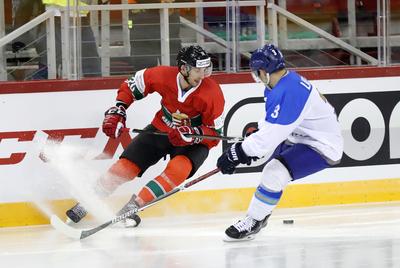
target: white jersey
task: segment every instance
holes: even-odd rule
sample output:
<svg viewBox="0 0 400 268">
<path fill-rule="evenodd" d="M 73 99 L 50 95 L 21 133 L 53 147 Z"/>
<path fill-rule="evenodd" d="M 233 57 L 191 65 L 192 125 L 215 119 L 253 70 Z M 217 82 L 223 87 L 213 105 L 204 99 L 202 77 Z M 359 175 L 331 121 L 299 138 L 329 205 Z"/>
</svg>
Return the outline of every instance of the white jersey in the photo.
<svg viewBox="0 0 400 268">
<path fill-rule="evenodd" d="M 289 71 L 286 75 L 282 77 L 272 90 L 266 88 L 264 93 L 266 105 L 266 114 L 258 123 L 259 131 L 253 134 L 244 140 L 242 146 L 245 153 L 249 156 L 258 156 L 256 157 L 270 156 L 279 144 L 286 140 L 295 143 L 299 143 L 308 145 L 326 158 L 334 162 L 340 160 L 343 152 L 343 140 L 339 124 L 334 109 L 310 82 L 300 75 L 293 71 Z"/>
</svg>

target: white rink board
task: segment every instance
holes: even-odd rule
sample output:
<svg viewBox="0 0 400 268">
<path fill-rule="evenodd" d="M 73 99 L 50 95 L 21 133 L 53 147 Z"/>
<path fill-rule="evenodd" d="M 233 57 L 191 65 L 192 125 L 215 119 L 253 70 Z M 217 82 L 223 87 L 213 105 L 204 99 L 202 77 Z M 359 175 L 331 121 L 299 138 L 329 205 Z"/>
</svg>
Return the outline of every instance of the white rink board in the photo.
<svg viewBox="0 0 400 268">
<path fill-rule="evenodd" d="M 95 90 L 81 91 L 23 94 L 1 94 L 0 111 L 3 116 L 0 126 L 0 132 L 36 131 L 33 141 L 19 141 L 15 139 L 4 139 L 0 141 L 0 158 L 9 158 L 11 154 L 27 152 L 24 159 L 16 164 L 0 165 L 0 203 L 29 201 L 39 196 L 48 199 L 69 198 L 71 194 L 68 189 L 61 187 L 64 178 L 48 163 L 43 162 L 39 157 L 41 151 L 46 145 L 47 135 L 43 130 L 73 129 L 86 128 L 99 128 L 95 137 L 83 139 L 77 136 L 66 136 L 59 148 L 65 149 L 72 145 L 87 149 L 84 153 L 84 161 L 68 160 L 63 167 L 65 173 L 73 172 L 84 181 L 87 174 L 101 174 L 115 161 L 122 150 L 121 145 L 112 160 L 91 160 L 103 151 L 108 139 L 101 131 L 101 125 L 104 111 L 115 103 L 116 89 L 93 91 Z M 313 183 L 376 179 L 399 178 L 400 164 L 343 168 L 335 168 L 326 170 L 295 183 Z M 314 81 L 322 93 L 370 92 L 383 91 L 400 91 L 400 77 L 390 77 L 386 78 L 372 78 L 329 80 L 322 80 Z M 258 172 L 231 176 L 225 176 L 218 174 L 190 189 L 194 190 L 253 187 L 258 184 Z M 137 102 L 128 110 L 127 128 L 142 128 L 150 122 L 160 105 L 160 96 L 153 94 L 145 99 Z M 225 84 L 221 85 L 225 95 L 226 103 L 225 111 L 229 111 L 232 106 L 244 98 L 263 96 L 263 85 L 248 83 L 246 84 Z M 263 115 L 265 106 L 257 104 L 250 105 L 234 114 L 226 135 L 231 136 L 240 136 L 244 125 L 248 122 L 258 121 Z M 157 165 L 149 169 L 141 179 L 135 180 L 135 185 L 127 185 L 120 188 L 119 192 L 137 189 L 162 171 L 167 161 L 160 161 Z M 210 152 L 209 158 L 194 176 L 198 176 L 214 168 L 216 161 L 222 150 L 221 144 Z M 87 167 L 82 174 L 78 173 L 82 167 Z"/>
</svg>

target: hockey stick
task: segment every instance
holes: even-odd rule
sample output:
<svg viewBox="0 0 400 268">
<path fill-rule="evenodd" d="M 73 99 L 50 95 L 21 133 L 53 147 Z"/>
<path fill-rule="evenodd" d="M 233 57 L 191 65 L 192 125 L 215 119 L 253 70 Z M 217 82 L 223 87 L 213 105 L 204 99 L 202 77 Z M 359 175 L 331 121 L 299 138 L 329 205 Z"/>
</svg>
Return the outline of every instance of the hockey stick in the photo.
<svg viewBox="0 0 400 268">
<path fill-rule="evenodd" d="M 238 137 L 220 136 L 205 135 L 191 134 L 185 134 L 186 137 L 200 138 L 212 140 L 224 140 L 236 142 L 243 141 L 243 139 L 242 137 Z M 168 133 L 165 132 L 153 131 L 138 129 L 132 129 L 132 132 L 137 133 L 146 133 L 156 135 L 168 136 Z"/>
<path fill-rule="evenodd" d="M 83 230 L 76 229 L 63 222 L 58 216 L 52 214 L 50 221 L 51 225 L 58 231 L 71 238 L 76 239 L 83 239 L 92 235 L 104 229 L 109 226 L 114 224 L 140 211 L 142 211 L 150 207 L 164 199 L 180 191 L 184 190 L 213 175 L 220 171 L 219 167 L 207 173 L 180 186 L 175 188 L 171 191 L 159 197 L 151 202 L 147 204 L 142 207 L 129 211 L 116 217 L 111 220 L 91 229 Z"/>
</svg>

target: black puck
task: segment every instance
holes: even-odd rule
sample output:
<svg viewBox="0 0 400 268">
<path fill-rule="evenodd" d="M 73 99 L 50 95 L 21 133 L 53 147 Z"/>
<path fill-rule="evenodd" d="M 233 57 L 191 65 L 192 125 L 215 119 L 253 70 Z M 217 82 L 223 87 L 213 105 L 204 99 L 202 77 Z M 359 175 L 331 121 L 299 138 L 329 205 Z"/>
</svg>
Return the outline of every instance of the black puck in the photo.
<svg viewBox="0 0 400 268">
<path fill-rule="evenodd" d="M 294 224 L 294 220 L 290 219 L 291 220 L 283 220 L 283 223 L 286 224 Z"/>
</svg>

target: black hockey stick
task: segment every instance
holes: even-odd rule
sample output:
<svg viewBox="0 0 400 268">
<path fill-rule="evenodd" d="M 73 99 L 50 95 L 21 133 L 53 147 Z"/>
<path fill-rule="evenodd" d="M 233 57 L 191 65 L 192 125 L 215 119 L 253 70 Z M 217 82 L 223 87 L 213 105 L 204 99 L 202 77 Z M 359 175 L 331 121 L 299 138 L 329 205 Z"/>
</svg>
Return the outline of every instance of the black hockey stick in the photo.
<svg viewBox="0 0 400 268">
<path fill-rule="evenodd" d="M 185 136 L 189 137 L 206 139 L 213 140 L 225 140 L 229 141 L 238 142 L 243 141 L 243 139 L 242 137 L 238 137 L 220 136 L 205 135 L 191 134 L 185 134 Z M 147 133 L 149 134 L 166 136 L 169 134 L 165 132 L 153 131 L 138 129 L 132 129 L 132 132 L 137 133 Z"/>
<path fill-rule="evenodd" d="M 142 211 L 149 207 L 150 207 L 164 199 L 180 191 L 184 190 L 201 181 L 219 172 L 221 169 L 217 168 L 199 177 L 181 185 L 181 186 L 175 188 L 171 191 L 161 196 L 149 203 L 144 206 L 127 212 L 116 217 L 111 220 L 91 229 L 83 230 L 76 229 L 63 222 L 58 216 L 54 215 L 51 216 L 50 222 L 53 227 L 65 235 L 71 238 L 78 239 L 83 239 L 92 235 L 104 229 L 109 226 L 114 224 L 140 211 Z"/>
</svg>

